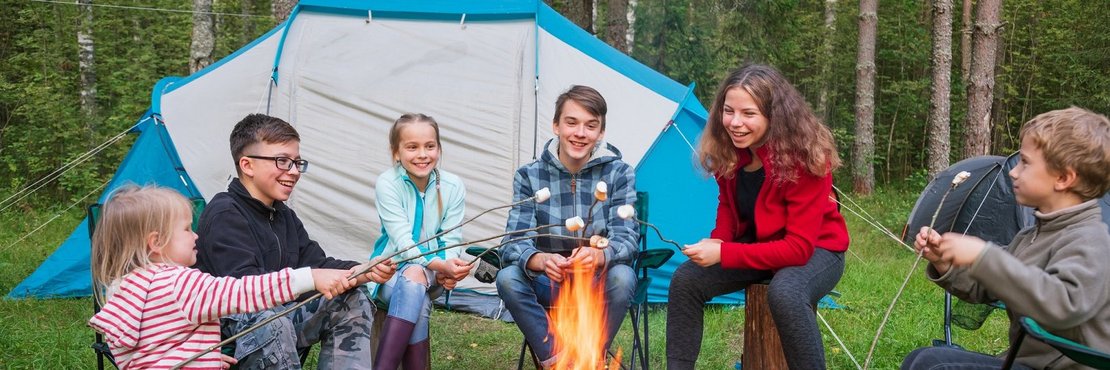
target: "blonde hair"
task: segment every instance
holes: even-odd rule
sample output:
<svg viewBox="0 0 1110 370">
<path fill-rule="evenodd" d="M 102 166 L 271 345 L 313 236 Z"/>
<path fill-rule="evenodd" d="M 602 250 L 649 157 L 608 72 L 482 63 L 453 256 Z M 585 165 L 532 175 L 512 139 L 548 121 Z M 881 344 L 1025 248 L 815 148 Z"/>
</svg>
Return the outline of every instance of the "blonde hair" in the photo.
<svg viewBox="0 0 1110 370">
<path fill-rule="evenodd" d="M 767 118 L 767 132 L 762 140 L 770 151 L 770 158 L 762 159 L 770 162 L 775 169 L 772 179 L 779 183 L 796 181 L 801 170 L 816 176 L 823 176 L 839 167 L 840 161 L 831 132 L 812 112 L 802 96 L 779 71 L 770 66 L 755 64 L 747 64 L 729 74 L 719 86 L 698 146 L 699 165 L 714 176 L 729 178 L 733 176 L 738 162 L 737 151 L 722 123 L 725 96 L 729 90 L 740 88 L 750 94 L 758 106 L 761 114 Z"/>
<path fill-rule="evenodd" d="M 1023 125 L 1020 137 L 1030 139 L 1034 145 L 1042 150 L 1047 165 L 1052 171 L 1062 172 L 1070 168 L 1076 172 L 1077 180 L 1076 185 L 1070 190 L 1087 200 L 1102 197 L 1110 188 L 1110 121 L 1107 117 L 1082 108 L 1072 107 L 1043 113 Z"/>
<path fill-rule="evenodd" d="M 99 301 L 103 303 L 100 291 L 132 271 L 149 266 L 152 262 L 150 258 L 151 253 L 146 244 L 149 233 L 156 233 L 155 246 L 163 247 L 168 243 L 174 231 L 175 223 L 185 217 L 190 219 L 193 211 L 191 203 L 177 191 L 159 186 L 141 186 L 127 185 L 115 191 L 101 208 L 100 217 L 96 224 L 92 238 L 91 264 L 94 286 L 93 290 Z"/>
</svg>

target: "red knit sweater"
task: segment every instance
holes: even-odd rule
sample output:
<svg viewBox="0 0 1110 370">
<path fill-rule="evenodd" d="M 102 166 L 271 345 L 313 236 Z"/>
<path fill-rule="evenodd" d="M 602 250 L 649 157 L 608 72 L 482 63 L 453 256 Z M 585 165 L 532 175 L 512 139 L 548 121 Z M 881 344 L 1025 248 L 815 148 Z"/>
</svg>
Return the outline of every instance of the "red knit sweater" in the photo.
<svg viewBox="0 0 1110 370">
<path fill-rule="evenodd" d="M 718 176 L 719 196 L 716 225 L 710 236 L 723 241 L 721 249 L 721 267 L 726 268 L 737 268 L 767 270 L 776 270 L 784 267 L 805 265 L 817 247 L 836 252 L 842 252 L 848 249 L 849 238 L 845 222 L 832 198 L 832 174 L 817 177 L 804 170 L 800 171 L 796 182 L 775 183 L 776 170 L 768 160 L 770 155 L 766 145 L 754 149 L 763 162 L 766 178 L 757 197 L 754 211 L 756 222 L 756 243 L 745 243 L 735 242 L 751 224 L 748 220 L 740 219 L 735 208 L 735 193 L 737 177 L 725 178 Z M 749 150 L 738 150 L 737 170 L 752 162 Z"/>
</svg>

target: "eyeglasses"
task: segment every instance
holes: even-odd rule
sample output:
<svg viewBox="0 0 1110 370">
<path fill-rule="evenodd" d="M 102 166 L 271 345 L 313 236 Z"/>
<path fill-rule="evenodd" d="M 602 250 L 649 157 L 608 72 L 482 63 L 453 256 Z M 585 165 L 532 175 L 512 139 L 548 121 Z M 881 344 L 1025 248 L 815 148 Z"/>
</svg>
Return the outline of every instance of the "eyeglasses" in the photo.
<svg viewBox="0 0 1110 370">
<path fill-rule="evenodd" d="M 304 159 L 294 159 L 287 157 L 281 157 L 259 156 L 247 155 L 244 157 L 255 159 L 262 159 L 274 161 L 276 168 L 285 171 L 289 171 L 295 166 L 302 173 L 306 173 L 310 162 Z"/>
</svg>

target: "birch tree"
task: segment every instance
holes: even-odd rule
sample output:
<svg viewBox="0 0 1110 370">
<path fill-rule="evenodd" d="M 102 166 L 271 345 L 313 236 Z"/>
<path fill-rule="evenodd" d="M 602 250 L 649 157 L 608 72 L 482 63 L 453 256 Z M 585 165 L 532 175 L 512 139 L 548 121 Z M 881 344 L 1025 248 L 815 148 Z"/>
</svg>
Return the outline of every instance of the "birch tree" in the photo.
<svg viewBox="0 0 1110 370">
<path fill-rule="evenodd" d="M 298 0 L 272 0 L 271 5 L 271 11 L 274 18 L 278 22 L 284 22 L 288 17 L 295 6 Z"/>
<path fill-rule="evenodd" d="M 97 115 L 97 108 L 96 101 L 97 95 L 95 65 L 94 40 L 92 31 L 93 27 L 93 19 L 92 0 L 78 0 L 79 24 L 77 36 L 80 84 L 79 101 L 85 124 L 85 128 L 90 136 L 95 132 L 95 119 Z"/>
<path fill-rule="evenodd" d="M 189 64 L 190 73 L 194 73 L 206 67 L 212 63 L 212 56 L 215 44 L 214 19 L 212 12 L 212 0 L 193 0 L 193 24 Z"/>
</svg>

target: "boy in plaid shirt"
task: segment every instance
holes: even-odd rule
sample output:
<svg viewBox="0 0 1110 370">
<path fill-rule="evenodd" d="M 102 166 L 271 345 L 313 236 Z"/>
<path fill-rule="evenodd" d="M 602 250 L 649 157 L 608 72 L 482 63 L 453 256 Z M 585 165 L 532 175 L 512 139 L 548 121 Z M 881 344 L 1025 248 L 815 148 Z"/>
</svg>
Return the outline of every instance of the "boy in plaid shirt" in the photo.
<svg viewBox="0 0 1110 370">
<path fill-rule="evenodd" d="M 550 200 L 542 203 L 526 202 L 513 208 L 509 214 L 506 230 L 511 231 L 552 224 L 562 225 L 566 219 L 577 216 L 591 222 L 585 228 L 587 235 L 602 235 L 610 240 L 609 247 L 604 249 L 580 247 L 579 241 L 541 237 L 513 242 L 502 247 L 502 267 L 496 278 L 498 292 L 537 357 L 545 368 L 554 365 L 557 354 L 553 353 L 552 340 L 548 339 L 548 320 L 545 310 L 558 294 L 558 284 L 568 277 L 572 259 L 595 264 L 599 272 L 598 280 L 604 279 L 608 315 L 606 349 L 618 330 L 635 288 L 636 277 L 631 265 L 637 253 L 638 229 L 633 221 L 619 218 L 616 211 L 618 206 L 636 203 L 633 168 L 621 160 L 621 154 L 615 147 L 603 141 L 607 108 L 604 98 L 593 88 L 577 85 L 558 96 L 552 130 L 558 138 L 548 141 L 540 159 L 519 168 L 514 179 L 514 202 L 533 196 L 535 191 L 547 187 L 552 193 Z M 609 198 L 592 209 L 595 185 L 600 181 L 607 183 Z M 575 234 L 562 227 L 552 227 L 541 232 L 565 235 Z M 506 240 L 537 233 L 507 235 Z"/>
</svg>

